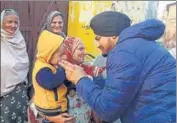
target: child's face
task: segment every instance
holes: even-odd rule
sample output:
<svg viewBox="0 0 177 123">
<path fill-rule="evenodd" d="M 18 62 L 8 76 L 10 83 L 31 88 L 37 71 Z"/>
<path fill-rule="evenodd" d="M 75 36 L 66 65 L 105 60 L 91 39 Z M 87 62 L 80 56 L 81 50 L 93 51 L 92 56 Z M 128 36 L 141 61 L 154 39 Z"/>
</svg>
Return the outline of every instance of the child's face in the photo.
<svg viewBox="0 0 177 123">
<path fill-rule="evenodd" d="M 52 56 L 50 60 L 50 64 L 54 65 L 58 65 L 58 63 L 62 60 L 67 60 L 67 57 L 64 53 L 64 49 L 63 45 L 61 45 Z"/>
</svg>

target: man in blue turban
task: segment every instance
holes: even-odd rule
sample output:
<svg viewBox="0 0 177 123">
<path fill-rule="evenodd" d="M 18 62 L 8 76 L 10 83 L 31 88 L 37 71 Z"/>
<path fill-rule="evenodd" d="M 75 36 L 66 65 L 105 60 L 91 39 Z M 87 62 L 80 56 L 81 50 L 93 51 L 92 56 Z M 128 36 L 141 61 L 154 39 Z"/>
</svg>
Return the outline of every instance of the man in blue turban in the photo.
<svg viewBox="0 0 177 123">
<path fill-rule="evenodd" d="M 60 65 L 64 67 L 66 73 L 67 79 L 76 85 L 76 89 L 77 91 L 97 114 L 102 119 L 108 122 L 112 122 L 119 118 L 121 119 L 122 123 L 176 123 L 176 62 L 169 52 L 159 45 L 155 40 L 159 39 L 163 34 L 166 26 L 159 20 L 152 19 L 130 26 L 131 22 L 127 15 L 118 12 L 106 11 L 95 16 L 91 21 L 90 25 L 96 35 L 95 39 L 97 43 L 97 47 L 102 51 L 102 53 L 107 55 L 107 62 L 106 66 L 107 74 L 107 80 L 102 88 L 93 82 L 84 72 L 81 67 L 70 63 L 66 61 L 61 62 Z"/>
</svg>

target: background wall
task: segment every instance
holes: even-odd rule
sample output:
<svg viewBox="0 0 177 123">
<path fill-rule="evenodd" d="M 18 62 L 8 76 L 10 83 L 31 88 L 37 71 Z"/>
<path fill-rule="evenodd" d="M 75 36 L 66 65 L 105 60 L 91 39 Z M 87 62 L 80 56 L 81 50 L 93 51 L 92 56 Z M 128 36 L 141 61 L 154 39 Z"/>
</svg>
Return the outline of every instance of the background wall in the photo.
<svg viewBox="0 0 177 123">
<path fill-rule="evenodd" d="M 135 24 L 146 19 L 151 18 L 156 18 L 157 13 L 158 3 L 157 1 L 131 1 L 70 1 L 69 3 L 69 7 L 68 26 L 68 35 L 73 36 L 80 37 L 84 43 L 86 47 L 87 52 L 93 54 L 91 55 L 97 56 L 101 53 L 99 49 L 97 48 L 96 47 L 94 43 L 94 34 L 92 30 L 90 29 L 89 24 L 92 17 L 97 14 L 104 11 L 109 10 L 114 11 L 118 11 L 126 14 L 131 18 L 132 22 L 132 24 Z"/>
</svg>

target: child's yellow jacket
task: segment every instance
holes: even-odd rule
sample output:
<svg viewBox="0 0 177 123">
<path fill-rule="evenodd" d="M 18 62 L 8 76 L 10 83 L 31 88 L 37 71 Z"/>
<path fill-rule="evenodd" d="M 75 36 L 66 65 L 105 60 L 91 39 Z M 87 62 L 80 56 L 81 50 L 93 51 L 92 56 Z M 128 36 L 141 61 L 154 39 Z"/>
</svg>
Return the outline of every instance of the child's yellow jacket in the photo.
<svg viewBox="0 0 177 123">
<path fill-rule="evenodd" d="M 49 61 L 54 52 L 55 52 L 60 45 L 62 43 L 63 39 L 62 37 L 58 35 L 45 30 L 41 33 L 41 34 L 38 41 L 37 48 L 37 53 L 36 57 L 37 57 L 33 70 L 33 72 L 32 79 L 35 92 L 34 95 L 34 102 L 36 106 L 42 109 L 59 109 L 62 111 L 66 111 L 67 109 L 67 100 L 66 95 L 67 91 L 67 87 L 63 84 L 57 88 L 57 92 L 58 100 L 55 99 L 55 95 L 56 96 L 53 90 L 49 90 L 44 88 L 39 85 L 37 81 L 36 76 L 39 70 L 45 67 L 47 67 L 51 69 L 54 74 L 56 73 L 56 68 L 49 64 Z M 49 82 L 50 84 L 50 81 Z"/>
</svg>

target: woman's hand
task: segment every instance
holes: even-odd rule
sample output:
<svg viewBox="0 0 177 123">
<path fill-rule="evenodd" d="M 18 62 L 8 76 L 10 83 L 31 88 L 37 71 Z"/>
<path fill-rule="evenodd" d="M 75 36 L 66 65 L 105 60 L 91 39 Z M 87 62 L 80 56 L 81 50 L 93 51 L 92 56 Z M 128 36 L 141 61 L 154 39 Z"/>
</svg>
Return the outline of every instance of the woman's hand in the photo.
<svg viewBox="0 0 177 123">
<path fill-rule="evenodd" d="M 51 122 L 58 123 L 75 123 L 76 122 L 76 118 L 72 116 L 67 113 L 63 113 L 61 114 L 60 114 L 56 116 L 44 116 L 45 118 L 46 119 Z"/>
</svg>

